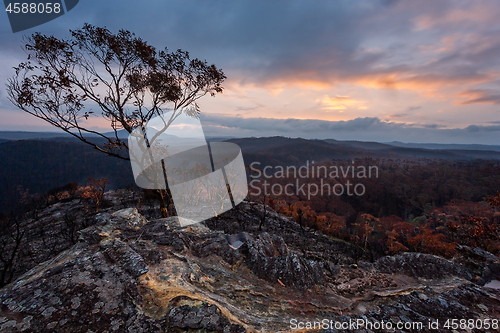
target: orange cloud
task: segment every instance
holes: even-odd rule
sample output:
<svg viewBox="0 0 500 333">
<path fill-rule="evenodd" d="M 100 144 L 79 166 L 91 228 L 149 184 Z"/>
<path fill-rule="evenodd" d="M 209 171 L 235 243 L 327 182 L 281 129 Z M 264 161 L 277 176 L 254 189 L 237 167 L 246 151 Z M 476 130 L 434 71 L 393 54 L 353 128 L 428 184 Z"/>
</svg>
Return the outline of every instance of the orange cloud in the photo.
<svg viewBox="0 0 500 333">
<path fill-rule="evenodd" d="M 412 90 L 428 92 L 446 86 L 450 86 L 454 87 L 468 85 L 473 85 L 485 83 L 493 81 L 497 78 L 497 73 L 483 73 L 473 74 L 468 76 L 464 75 L 448 75 L 429 73 L 419 74 L 415 74 L 401 71 L 401 72 L 374 74 L 368 74 L 360 77 L 354 80 L 355 82 L 364 86 L 376 88 L 408 89 Z"/>
<path fill-rule="evenodd" d="M 391 114 L 387 116 L 386 117 L 386 118 L 395 119 L 407 118 L 408 114 Z"/>
<path fill-rule="evenodd" d="M 451 35 L 453 36 L 448 36 L 444 37 L 438 42 L 428 45 L 423 45 L 419 46 L 419 50 L 423 52 L 424 53 L 430 53 L 428 52 L 437 53 L 448 52 L 456 50 L 455 43 L 458 41 L 464 38 L 464 36 L 462 35 Z"/>
<path fill-rule="evenodd" d="M 325 95 L 323 99 L 318 99 L 317 102 L 320 102 L 322 106 L 322 109 L 331 110 L 339 110 L 339 112 L 343 112 L 343 110 L 350 108 L 367 109 L 368 107 L 362 101 L 356 100 L 347 96 L 337 96 L 332 98 L 327 95 Z"/>
<path fill-rule="evenodd" d="M 464 74 L 458 74 L 455 72 L 445 72 L 433 71 L 432 66 L 423 67 L 417 67 L 401 66 L 396 68 L 384 68 L 371 71 L 365 73 L 339 74 L 336 71 L 316 72 L 296 70 L 294 74 L 288 73 L 269 78 L 262 82 L 248 82 L 239 81 L 240 88 L 252 90 L 253 89 L 267 89 L 269 93 L 275 95 L 285 89 L 291 87 L 297 87 L 302 89 L 321 90 L 331 89 L 337 85 L 343 83 L 353 83 L 367 88 L 386 89 L 404 89 L 416 91 L 418 93 L 429 95 L 435 95 L 439 89 L 447 87 L 464 87 L 487 83 L 497 80 L 500 75 L 498 71 L 473 72 Z M 340 102 L 339 99 L 333 102 Z M 233 82 L 238 80 L 233 78 Z"/>
<path fill-rule="evenodd" d="M 483 89 L 474 89 L 470 90 L 462 91 L 456 95 L 460 98 L 464 99 L 458 102 L 459 105 L 480 104 L 500 104 L 500 93 L 491 90 Z"/>
</svg>

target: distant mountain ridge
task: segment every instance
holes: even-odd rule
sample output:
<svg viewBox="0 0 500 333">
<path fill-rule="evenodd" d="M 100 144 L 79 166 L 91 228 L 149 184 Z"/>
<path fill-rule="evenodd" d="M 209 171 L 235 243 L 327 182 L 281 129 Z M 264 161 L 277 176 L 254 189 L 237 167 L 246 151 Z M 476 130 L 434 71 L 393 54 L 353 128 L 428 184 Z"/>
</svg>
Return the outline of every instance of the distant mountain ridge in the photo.
<svg viewBox="0 0 500 333">
<path fill-rule="evenodd" d="M 438 149 L 469 150 L 481 150 L 500 151 L 500 145 L 493 145 L 471 144 L 448 144 L 426 143 L 405 143 L 396 141 L 392 141 L 394 142 L 384 143 L 385 144 L 399 147 L 414 148 L 434 149 Z"/>
<path fill-rule="evenodd" d="M 372 151 L 388 149 L 393 149 L 394 147 L 436 150 L 461 151 L 461 150 L 488 151 L 500 152 L 500 145 L 466 144 L 450 144 L 428 143 L 405 143 L 397 141 L 389 142 L 376 142 L 348 140 L 324 139 L 289 138 L 281 136 L 237 138 L 229 137 L 207 136 L 207 141 L 230 141 L 239 144 L 243 149 L 243 145 L 247 151 L 253 151 L 265 148 L 275 147 L 280 145 L 289 143 L 295 140 L 302 140 L 305 142 L 312 142 L 323 141 L 331 144 L 347 146 Z M 0 143 L 14 140 L 46 139 L 61 138 L 71 138 L 71 135 L 64 132 L 41 132 L 19 131 L 0 131 Z M 125 130 L 118 130 L 118 137 L 122 139 L 128 138 L 128 132 Z M 103 135 L 110 136 L 114 136 L 114 132 L 107 132 Z M 88 137 L 98 137 L 98 135 L 88 133 Z"/>
<path fill-rule="evenodd" d="M 489 160 L 500 160 L 500 150 L 486 149 L 491 146 L 482 146 L 483 149 L 457 149 L 455 145 L 451 145 L 449 149 L 432 149 L 426 148 L 393 146 L 388 144 L 373 142 L 349 141 L 339 141 L 332 139 L 320 140 L 312 139 L 277 137 L 267 137 L 257 138 L 253 137 L 225 140 L 237 144 L 241 147 L 245 158 L 260 160 L 264 158 L 269 165 L 292 164 L 296 165 L 313 160 L 319 162 L 323 160 L 363 158 L 367 157 L 389 159 L 418 159 L 422 158 L 429 159 L 470 160 L 478 159 Z"/>
<path fill-rule="evenodd" d="M 7 141 L 9 141 L 39 139 L 77 139 L 67 133 L 63 132 L 41 132 L 19 131 L 0 131 L 0 143 Z M 216 141 L 222 141 L 227 140 L 233 137 L 214 137 L 206 136 L 207 140 L 215 142 Z M 121 139 L 127 139 L 129 134 L 126 130 L 123 129 L 118 131 L 118 137 Z M 114 137 L 116 133 L 112 132 L 107 132 L 102 134 L 109 137 Z M 88 134 L 84 136 L 98 138 L 101 136 L 94 134 Z M 166 135 L 171 137 L 175 137 L 174 135 L 166 134 Z"/>
<path fill-rule="evenodd" d="M 9 140 L 13 141 L 18 140 L 43 139 L 66 138 L 72 138 L 72 136 L 65 132 L 42 132 L 20 131 L 0 131 L 0 140 Z M 128 134 L 125 130 L 121 130 L 117 132 L 119 138 L 127 138 Z M 84 136 L 91 137 L 99 137 L 99 135 L 89 133 Z M 114 132 L 102 133 L 107 136 L 115 136 Z"/>
<path fill-rule="evenodd" d="M 107 177 L 110 181 L 109 189 L 124 188 L 135 185 L 129 162 L 106 156 L 100 152 L 70 136 L 58 133 L 55 137 L 46 136 L 39 139 L 13 139 L 23 137 L 17 132 L 9 132 L 7 137 L 12 138 L 2 144 L 5 132 L 0 132 L 0 158 L 3 162 L 0 166 L 0 183 L 2 187 L 0 194 L 0 212 L 9 208 L 17 199 L 18 188 L 29 189 L 31 193 L 45 193 L 52 188 L 65 185 L 70 182 L 78 182 L 83 185 L 89 177 L 100 178 Z M 300 166 L 309 163 L 335 160 L 342 161 L 369 158 L 377 160 L 404 160 L 409 161 L 424 160 L 443 160 L 478 163 L 488 160 L 498 163 L 500 159 L 500 151 L 484 150 L 433 149 L 398 147 L 383 143 L 327 140 L 311 140 L 300 138 L 272 137 L 262 138 L 242 138 L 226 140 L 237 144 L 241 147 L 245 164 L 249 165 L 254 162 L 259 162 L 261 166 Z M 104 139 L 92 138 L 90 140 L 103 144 Z M 28 132 L 30 136 L 36 136 L 37 132 Z"/>
<path fill-rule="evenodd" d="M 70 137 L 70 135 L 66 133 L 62 132 L 40 132 L 18 131 L 0 131 L 0 140 L 8 140 L 12 141 L 17 140 L 42 139 L 47 139 L 59 137 Z"/>
</svg>

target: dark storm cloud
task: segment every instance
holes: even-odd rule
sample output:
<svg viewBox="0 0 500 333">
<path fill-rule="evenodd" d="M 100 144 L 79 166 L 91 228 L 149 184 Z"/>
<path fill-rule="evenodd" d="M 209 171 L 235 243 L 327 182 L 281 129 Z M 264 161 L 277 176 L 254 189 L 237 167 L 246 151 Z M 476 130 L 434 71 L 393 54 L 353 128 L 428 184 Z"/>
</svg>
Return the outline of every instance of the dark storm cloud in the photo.
<svg viewBox="0 0 500 333">
<path fill-rule="evenodd" d="M 357 52 L 359 46 L 370 33 L 366 24 L 373 16 L 389 8 L 378 1 L 366 1 L 355 5 L 348 1 L 260 0 L 244 1 L 211 1 L 199 0 L 151 1 L 141 4 L 131 1 L 111 1 L 102 2 L 94 1 L 82 2 L 71 12 L 52 22 L 25 32 L 46 31 L 60 35 L 68 35 L 67 30 L 80 27 L 86 22 L 107 27 L 115 31 L 122 28 L 130 30 L 159 47 L 181 48 L 191 51 L 193 55 L 208 59 L 239 75 L 240 79 L 255 82 L 263 82 L 294 76 L 297 72 L 300 79 L 312 78 L 322 81 L 328 81 L 334 70 L 337 76 L 348 76 L 362 73 L 383 56 L 380 52 Z M 378 26 L 384 27 L 385 23 Z"/>
<path fill-rule="evenodd" d="M 90 0 L 81 3 L 72 11 L 58 19 L 26 32 L 45 31 L 68 36 L 67 30 L 80 27 L 86 22 L 107 27 L 114 31 L 123 28 L 131 31 L 158 47 L 181 48 L 190 51 L 193 56 L 205 58 L 226 70 L 230 78 L 239 82 L 263 84 L 276 82 L 289 83 L 308 81 L 331 83 L 344 80 L 367 84 L 366 80 L 379 86 L 396 87 L 399 82 L 406 86 L 423 85 L 434 82 L 441 84 L 448 82 L 488 82 L 489 76 L 481 71 L 495 59 L 500 42 L 491 40 L 471 41 L 463 48 L 444 54 L 432 62 L 423 64 L 413 58 L 419 46 L 429 39 L 426 34 L 415 32 L 416 20 L 421 16 L 427 17 L 428 24 L 437 27 L 433 37 L 436 41 L 450 33 L 450 25 L 455 28 L 454 22 L 439 22 L 439 18 L 444 17 L 454 9 L 461 7 L 454 1 L 425 1 L 418 4 L 408 1 L 360 1 L 250 0 L 244 1 L 222 0 L 215 1 L 197 0 L 150 1 L 143 3 L 128 0 L 124 1 L 111 0 L 105 1 Z M 471 64 L 465 61 L 475 58 L 482 60 Z M 486 47 L 477 47 L 487 42 L 491 44 Z M 499 5 L 488 3 L 497 9 Z"/>
<path fill-rule="evenodd" d="M 114 31 L 124 28 L 134 32 L 141 37 L 158 47 L 167 46 L 172 49 L 182 48 L 192 52 L 194 56 L 205 58 L 228 70 L 240 73 L 244 76 L 253 73 L 252 80 L 266 80 L 271 77 L 285 75 L 299 66 L 305 70 L 316 70 L 326 67 L 337 66 L 346 72 L 353 68 L 362 67 L 378 58 L 373 55 L 362 56 L 358 59 L 348 62 L 343 61 L 353 53 L 364 37 L 358 27 L 360 22 L 376 5 L 370 5 L 365 9 L 356 9 L 349 1 L 315 1 L 293 0 L 212 1 L 198 0 L 150 1 L 143 3 L 132 1 L 101 1 L 92 0 L 81 2 L 73 11 L 47 24 L 15 34 L 4 33 L 0 36 L 3 50 L 18 48 L 21 35 L 38 31 L 59 36 L 69 36 L 68 30 L 79 28 L 86 22 L 101 26 L 106 26 Z M 325 57 L 331 59 L 325 64 Z"/>
<path fill-rule="evenodd" d="M 462 99 L 462 104 L 499 103 L 500 98 L 494 87 L 475 89 L 472 85 L 495 82 L 498 78 L 500 43 L 498 20 L 500 1 L 464 1 L 444 0 L 438 1 L 350 0 L 321 1 L 299 0 L 210 0 L 151 0 L 146 2 L 109 0 L 105 1 L 85 0 L 67 14 L 39 27 L 15 34 L 6 31 L 4 21 L 0 38 L 0 58 L 3 69 L 0 76 L 3 83 L 9 75 L 10 68 L 26 58 L 21 48 L 21 35 L 38 31 L 60 37 L 69 36 L 69 29 L 79 29 L 86 23 L 107 27 L 113 31 L 127 29 L 159 48 L 167 46 L 172 50 L 179 48 L 189 51 L 192 56 L 208 60 L 224 70 L 230 82 L 253 84 L 262 87 L 268 84 L 292 84 L 304 82 L 317 82 L 333 85 L 340 82 L 358 83 L 364 86 L 423 90 L 451 85 L 467 91 L 457 97 Z M 464 129 L 443 129 L 434 124 L 410 125 L 383 121 L 375 117 L 339 122 L 312 120 L 227 117 L 213 114 L 203 116 L 206 127 L 212 134 L 221 132 L 230 135 L 275 135 L 333 137 L 337 134 L 345 138 L 390 141 L 394 140 L 419 142 L 437 140 L 441 141 L 467 139 L 472 132 L 477 140 L 490 140 L 489 135 L 498 135 L 496 126 L 470 126 Z M 389 118 L 407 119 L 415 108 L 392 113 Z M 0 94 L 0 107 L 4 106 L 5 94 Z"/>
</svg>

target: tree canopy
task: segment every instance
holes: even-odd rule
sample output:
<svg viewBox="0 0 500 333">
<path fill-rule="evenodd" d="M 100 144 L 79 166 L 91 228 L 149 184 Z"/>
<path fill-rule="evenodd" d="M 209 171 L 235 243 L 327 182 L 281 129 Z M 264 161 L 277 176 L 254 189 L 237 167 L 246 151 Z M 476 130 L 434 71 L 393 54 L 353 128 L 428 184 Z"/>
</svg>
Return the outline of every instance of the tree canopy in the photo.
<svg viewBox="0 0 500 333">
<path fill-rule="evenodd" d="M 222 70 L 196 58 L 192 59 L 188 52 L 180 50 L 171 53 L 167 48 L 160 51 L 129 31 L 121 30 L 115 35 L 106 28 L 85 24 L 81 30 L 70 30 L 72 37 L 65 39 L 36 33 L 24 39 L 28 60 L 15 67 L 15 75 L 9 79 L 7 85 L 8 97 L 11 102 L 22 110 L 55 126 L 108 155 L 128 159 L 128 155 L 121 153 L 124 148 L 128 149 L 126 141 L 120 139 L 118 131 L 123 129 L 130 133 L 138 126 L 142 126 L 152 118 L 168 110 L 176 112 L 185 112 L 197 117 L 200 111 L 196 101 L 207 93 L 212 96 L 223 91 L 222 83 L 226 77 Z M 112 135 L 107 135 L 91 129 L 86 120 L 93 116 L 101 116 L 108 120 Z M 89 139 L 89 135 L 99 136 L 105 140 L 103 144 Z"/>
</svg>

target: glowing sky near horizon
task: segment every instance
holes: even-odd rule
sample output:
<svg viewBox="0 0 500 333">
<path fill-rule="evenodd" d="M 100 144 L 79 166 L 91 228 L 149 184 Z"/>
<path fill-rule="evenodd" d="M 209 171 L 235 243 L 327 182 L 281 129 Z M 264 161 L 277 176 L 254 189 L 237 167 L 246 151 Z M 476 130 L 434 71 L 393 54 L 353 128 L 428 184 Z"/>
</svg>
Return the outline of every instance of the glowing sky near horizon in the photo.
<svg viewBox="0 0 500 333">
<path fill-rule="evenodd" d="M 223 69 L 228 77 L 223 94 L 200 99 L 205 134 L 215 136 L 264 136 L 277 135 L 360 140 L 500 144 L 500 1 L 488 0 L 398 1 L 394 0 L 362 1 L 319 1 L 297 0 L 259 1 L 199 0 L 153 1 L 142 3 L 115 0 L 103 2 L 92 0 L 81 2 L 69 13 L 53 21 L 23 33 L 39 32 L 67 37 L 68 29 L 79 28 L 86 22 L 116 30 L 126 28 L 159 48 L 167 46 L 172 50 L 180 48 Z M 10 68 L 26 58 L 20 47 L 22 33 L 12 34 L 7 20 L 0 22 L 0 65 L 2 69 L 0 78 L 4 83 L 12 74 Z M 0 130 L 54 130 L 43 123 L 13 108 L 6 99 L 4 88 L 0 92 Z M 96 119 L 90 125 L 106 130 L 106 123 Z"/>
</svg>

